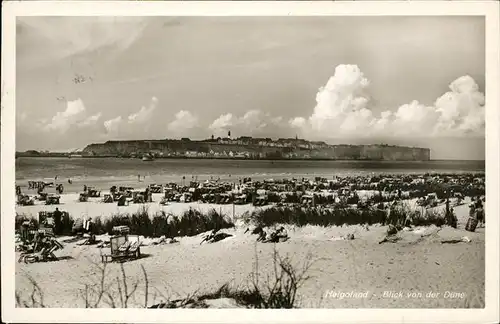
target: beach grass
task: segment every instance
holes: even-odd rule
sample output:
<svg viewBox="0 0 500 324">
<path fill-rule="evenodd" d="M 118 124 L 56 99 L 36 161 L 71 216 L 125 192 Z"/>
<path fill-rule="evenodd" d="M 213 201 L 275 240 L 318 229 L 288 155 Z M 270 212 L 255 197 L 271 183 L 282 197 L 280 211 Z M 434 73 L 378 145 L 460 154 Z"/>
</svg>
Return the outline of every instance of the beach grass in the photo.
<svg viewBox="0 0 500 324">
<path fill-rule="evenodd" d="M 333 208 L 290 206 L 262 208 L 255 210 L 244 217 L 245 222 L 259 226 L 266 227 L 282 224 L 287 224 L 297 226 L 315 225 L 324 227 L 333 226 L 377 224 L 401 227 L 412 225 L 417 226 L 423 226 L 434 225 L 439 226 L 448 225 L 456 227 L 456 218 L 453 214 L 445 218 L 445 213 L 430 209 L 422 212 L 403 205 L 396 208 L 382 209 L 376 207 L 362 208 L 353 208 L 343 205 L 337 205 Z M 192 236 L 215 229 L 233 228 L 235 224 L 227 216 L 213 209 L 205 212 L 192 208 L 183 212 L 180 216 L 163 212 L 149 215 L 147 207 L 143 206 L 138 212 L 130 214 L 126 213 L 112 215 L 103 219 L 96 217 L 93 221 L 93 233 L 97 235 L 106 234 L 111 234 L 113 227 L 125 225 L 130 228 L 130 233 L 147 237 L 157 237 L 164 236 L 170 238 L 182 236 Z M 58 235 L 69 235 L 72 231 L 74 221 L 68 214 L 62 218 L 62 223 Z M 15 224 L 16 230 L 20 229 L 22 222 L 27 219 L 32 219 L 36 227 L 37 220 L 24 215 L 17 215 Z"/>
<path fill-rule="evenodd" d="M 142 206 L 137 213 L 128 213 L 114 214 L 110 217 L 103 218 L 97 217 L 93 219 L 93 228 L 92 232 L 97 235 L 106 234 L 111 234 L 113 227 L 124 225 L 130 227 L 130 234 L 142 235 L 146 237 L 158 237 L 163 236 L 172 238 L 178 236 L 193 236 L 207 231 L 234 227 L 234 223 L 225 215 L 219 212 L 214 209 L 204 212 L 191 208 L 182 213 L 180 216 L 168 214 L 161 212 L 150 216 L 146 206 Z M 70 235 L 73 231 L 74 218 L 65 213 L 61 220 L 60 230 L 55 235 Z M 19 214 L 16 215 L 15 228 L 16 231 L 20 229 L 22 223 L 26 220 L 32 220 L 35 227 L 38 227 L 38 220 L 33 217 Z"/>
<path fill-rule="evenodd" d="M 405 205 L 387 210 L 376 208 L 346 208 L 343 206 L 331 208 L 311 207 L 274 207 L 256 210 L 246 217 L 246 222 L 252 223 L 258 226 L 266 227 L 281 224 L 286 224 L 298 226 L 314 225 L 326 227 L 333 226 L 375 224 L 402 226 L 400 227 L 412 225 L 417 226 L 437 225 L 435 226 L 452 225 L 454 221 L 453 217 L 446 218 L 443 212 L 432 210 L 427 210 L 423 212 L 417 210 L 413 210 L 409 207 Z"/>
<path fill-rule="evenodd" d="M 96 219 L 94 230 L 96 234 L 100 234 L 111 233 L 114 226 L 119 226 L 124 225 L 129 226 L 131 234 L 142 235 L 146 237 L 158 237 L 163 236 L 172 238 L 178 236 L 192 236 L 215 229 L 221 229 L 234 227 L 234 225 L 227 216 L 212 209 L 205 213 L 195 209 L 191 208 L 187 210 L 180 216 L 163 213 L 157 213 L 152 216 L 149 215 L 147 207 L 143 206 L 137 213 L 127 214 L 115 214 L 103 221 L 100 218 Z"/>
</svg>

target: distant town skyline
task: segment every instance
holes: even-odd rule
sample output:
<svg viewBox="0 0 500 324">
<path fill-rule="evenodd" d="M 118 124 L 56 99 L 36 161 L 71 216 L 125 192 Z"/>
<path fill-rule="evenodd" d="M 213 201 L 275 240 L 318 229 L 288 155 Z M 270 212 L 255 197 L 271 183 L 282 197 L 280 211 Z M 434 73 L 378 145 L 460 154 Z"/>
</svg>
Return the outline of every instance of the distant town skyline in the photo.
<svg viewBox="0 0 500 324">
<path fill-rule="evenodd" d="M 232 137 L 245 136 L 279 138 L 296 137 L 333 144 L 387 144 L 431 148 L 435 159 L 485 159 L 484 129 L 485 35 L 483 17 L 444 17 L 66 17 L 18 17 L 17 28 L 16 151 L 39 150 L 64 151 L 82 148 L 91 143 L 125 139 L 204 138 L 225 136 L 230 129 Z"/>
</svg>

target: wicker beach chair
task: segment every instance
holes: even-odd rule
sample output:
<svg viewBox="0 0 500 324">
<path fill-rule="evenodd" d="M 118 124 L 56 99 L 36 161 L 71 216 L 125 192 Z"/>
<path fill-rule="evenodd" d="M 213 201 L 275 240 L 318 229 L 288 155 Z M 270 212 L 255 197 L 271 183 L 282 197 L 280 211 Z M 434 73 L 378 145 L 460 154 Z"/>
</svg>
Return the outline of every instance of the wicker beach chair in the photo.
<svg viewBox="0 0 500 324">
<path fill-rule="evenodd" d="M 102 262 L 121 261 L 121 262 L 133 259 L 136 259 L 140 257 L 140 240 L 138 235 L 120 234 L 110 238 L 110 242 L 111 254 L 102 255 Z"/>
</svg>

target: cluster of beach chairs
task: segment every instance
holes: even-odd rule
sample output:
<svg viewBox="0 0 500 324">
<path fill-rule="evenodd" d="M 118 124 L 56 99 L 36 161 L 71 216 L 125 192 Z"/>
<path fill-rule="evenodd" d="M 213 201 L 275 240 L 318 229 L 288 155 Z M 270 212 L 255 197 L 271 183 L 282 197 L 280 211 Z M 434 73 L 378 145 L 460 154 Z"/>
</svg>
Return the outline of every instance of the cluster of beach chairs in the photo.
<svg viewBox="0 0 500 324">
<path fill-rule="evenodd" d="M 191 181 L 186 186 L 175 183 L 159 184 L 151 184 L 144 190 L 135 190 L 131 187 L 111 187 L 108 193 L 102 195 L 100 190 L 85 185 L 78 198 L 79 202 L 87 202 L 91 198 L 99 198 L 102 203 L 116 203 L 119 207 L 134 203 L 146 203 L 153 202 L 153 194 L 164 193 L 159 204 L 198 202 L 216 204 L 252 204 L 257 206 L 293 204 L 311 207 L 321 205 L 325 206 L 338 204 L 355 206 L 362 208 L 399 199 L 418 198 L 418 206 L 433 207 L 443 203 L 445 198 L 455 198 L 459 203 L 467 196 L 475 196 L 484 195 L 485 187 L 484 173 L 444 174 L 389 175 L 333 177 L 329 179 L 323 177 L 282 179 L 278 180 L 271 179 L 260 181 L 253 181 L 249 176 L 230 183 L 218 180 Z M 23 206 L 34 205 L 36 201 L 42 201 L 48 205 L 60 203 L 60 194 L 47 193 L 42 189 L 55 184 L 39 181 L 29 181 L 29 189 L 37 189 L 38 196 L 30 196 L 21 192 L 21 187 L 16 185 L 17 203 Z M 359 191 L 370 191 L 371 195 L 361 197 Z M 62 193 L 62 184 L 58 184 L 58 193 Z"/>
<path fill-rule="evenodd" d="M 16 236 L 16 250 L 21 252 L 18 262 L 32 263 L 37 262 L 54 261 L 58 259 L 54 252 L 63 248 L 63 245 L 55 239 L 53 231 L 46 223 L 40 223 L 40 227 L 38 229 L 33 222 L 29 220 L 25 220 L 21 226 L 21 230 Z"/>
<path fill-rule="evenodd" d="M 46 205 L 52 205 L 60 203 L 60 195 L 64 192 L 64 188 L 63 184 L 54 184 L 54 182 L 34 181 L 28 181 L 28 190 L 36 190 L 38 195 L 32 196 L 22 192 L 22 187 L 16 184 L 16 190 L 17 204 L 24 206 L 34 205 L 36 200 L 45 202 Z M 46 187 L 55 187 L 56 193 L 49 193 L 44 191 Z"/>
<path fill-rule="evenodd" d="M 60 204 L 60 195 L 56 194 L 51 194 L 43 192 L 36 196 L 30 196 L 26 194 L 21 193 L 17 195 L 17 204 L 23 206 L 27 206 L 34 205 L 36 200 L 37 201 L 41 201 L 45 203 L 47 205 L 56 205 Z"/>
<path fill-rule="evenodd" d="M 127 205 L 131 202 L 136 203 L 143 203 L 152 202 L 152 193 L 148 187 L 143 191 L 135 190 L 131 187 L 121 187 L 111 186 L 109 194 L 103 194 L 100 201 L 104 203 L 112 203 L 116 202 L 119 206 L 123 206 Z M 84 191 L 79 193 L 79 202 L 87 202 L 91 198 L 101 198 L 101 192 L 93 187 L 84 186 Z"/>
<path fill-rule="evenodd" d="M 424 207 L 434 207 L 445 202 L 445 198 L 455 198 L 459 202 L 463 200 L 465 196 L 473 196 L 484 195 L 485 187 L 484 174 L 427 174 L 421 175 L 354 176 L 326 178 L 322 177 L 309 178 L 254 181 L 250 178 L 244 178 L 234 182 L 225 182 L 218 180 L 192 181 L 186 185 L 180 185 L 176 183 L 158 184 L 151 184 L 144 190 L 135 190 L 131 187 L 110 187 L 110 194 L 104 194 L 100 202 L 107 203 L 116 203 L 120 206 L 124 206 L 130 203 L 144 203 L 153 202 L 152 194 L 164 193 L 159 203 L 165 205 L 171 202 L 185 203 L 196 202 L 216 204 L 247 204 L 251 203 L 255 206 L 265 206 L 271 204 L 292 204 L 312 207 L 320 205 L 352 205 L 363 208 L 382 203 L 413 198 L 418 198 L 418 205 Z M 86 202 L 90 198 L 101 198 L 101 192 L 94 188 L 85 186 L 84 191 L 80 193 L 79 201 Z M 371 191 L 370 195 L 359 195 L 360 191 Z M 23 198 L 26 204 L 30 203 L 29 199 Z"/>
<path fill-rule="evenodd" d="M 101 191 L 93 187 L 84 186 L 84 190 L 79 195 L 79 202 L 87 202 L 91 198 L 99 198 L 102 203 L 117 203 L 120 207 L 132 203 L 144 203 L 153 202 L 152 194 L 163 193 L 160 204 L 167 204 L 171 202 L 179 202 L 183 203 L 196 202 L 219 204 L 246 204 L 251 203 L 256 206 L 264 206 L 272 203 L 283 204 L 297 204 L 305 206 L 327 205 L 332 204 L 357 205 L 361 208 L 371 205 L 401 199 L 418 198 L 418 205 L 426 207 L 433 207 L 440 203 L 447 197 L 452 197 L 462 201 L 465 196 L 473 196 L 484 195 L 485 187 L 485 179 L 484 174 L 471 174 L 444 174 L 364 176 L 333 177 L 329 179 L 322 177 L 309 178 L 254 181 L 250 178 L 239 179 L 234 182 L 224 182 L 219 180 L 191 181 L 186 185 L 180 185 L 176 183 L 158 184 L 151 184 L 144 190 L 135 190 L 131 187 L 120 187 L 112 186 L 107 194 L 101 195 Z M 35 204 L 35 200 L 44 201 L 47 205 L 60 203 L 60 194 L 48 194 L 42 190 L 46 187 L 54 184 L 31 181 L 29 188 L 38 188 L 38 195 L 33 197 L 21 192 L 21 188 L 16 185 L 17 203 L 24 206 Z M 357 193 L 361 191 L 372 191 L 371 198 L 363 198 Z M 64 190 L 59 183 L 60 193 Z"/>
</svg>

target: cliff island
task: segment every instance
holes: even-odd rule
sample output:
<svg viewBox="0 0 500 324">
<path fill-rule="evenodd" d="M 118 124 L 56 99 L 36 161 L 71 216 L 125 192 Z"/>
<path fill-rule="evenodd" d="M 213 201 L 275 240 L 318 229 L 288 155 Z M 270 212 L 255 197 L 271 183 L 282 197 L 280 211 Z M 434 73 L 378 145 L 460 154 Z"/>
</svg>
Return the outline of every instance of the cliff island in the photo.
<svg viewBox="0 0 500 324">
<path fill-rule="evenodd" d="M 90 144 L 79 153 L 83 156 L 94 157 L 139 157 L 148 156 L 158 158 L 202 158 L 225 159 L 310 159 L 333 160 L 376 160 L 399 161 L 430 161 L 430 149 L 424 148 L 395 146 L 383 144 L 363 145 L 330 145 L 321 141 L 312 141 L 296 138 L 282 138 L 275 140 L 268 138 L 256 138 L 244 136 L 237 138 L 212 138 L 204 140 L 192 140 L 188 138 L 156 140 L 134 140 L 108 141 L 104 143 Z"/>
</svg>

